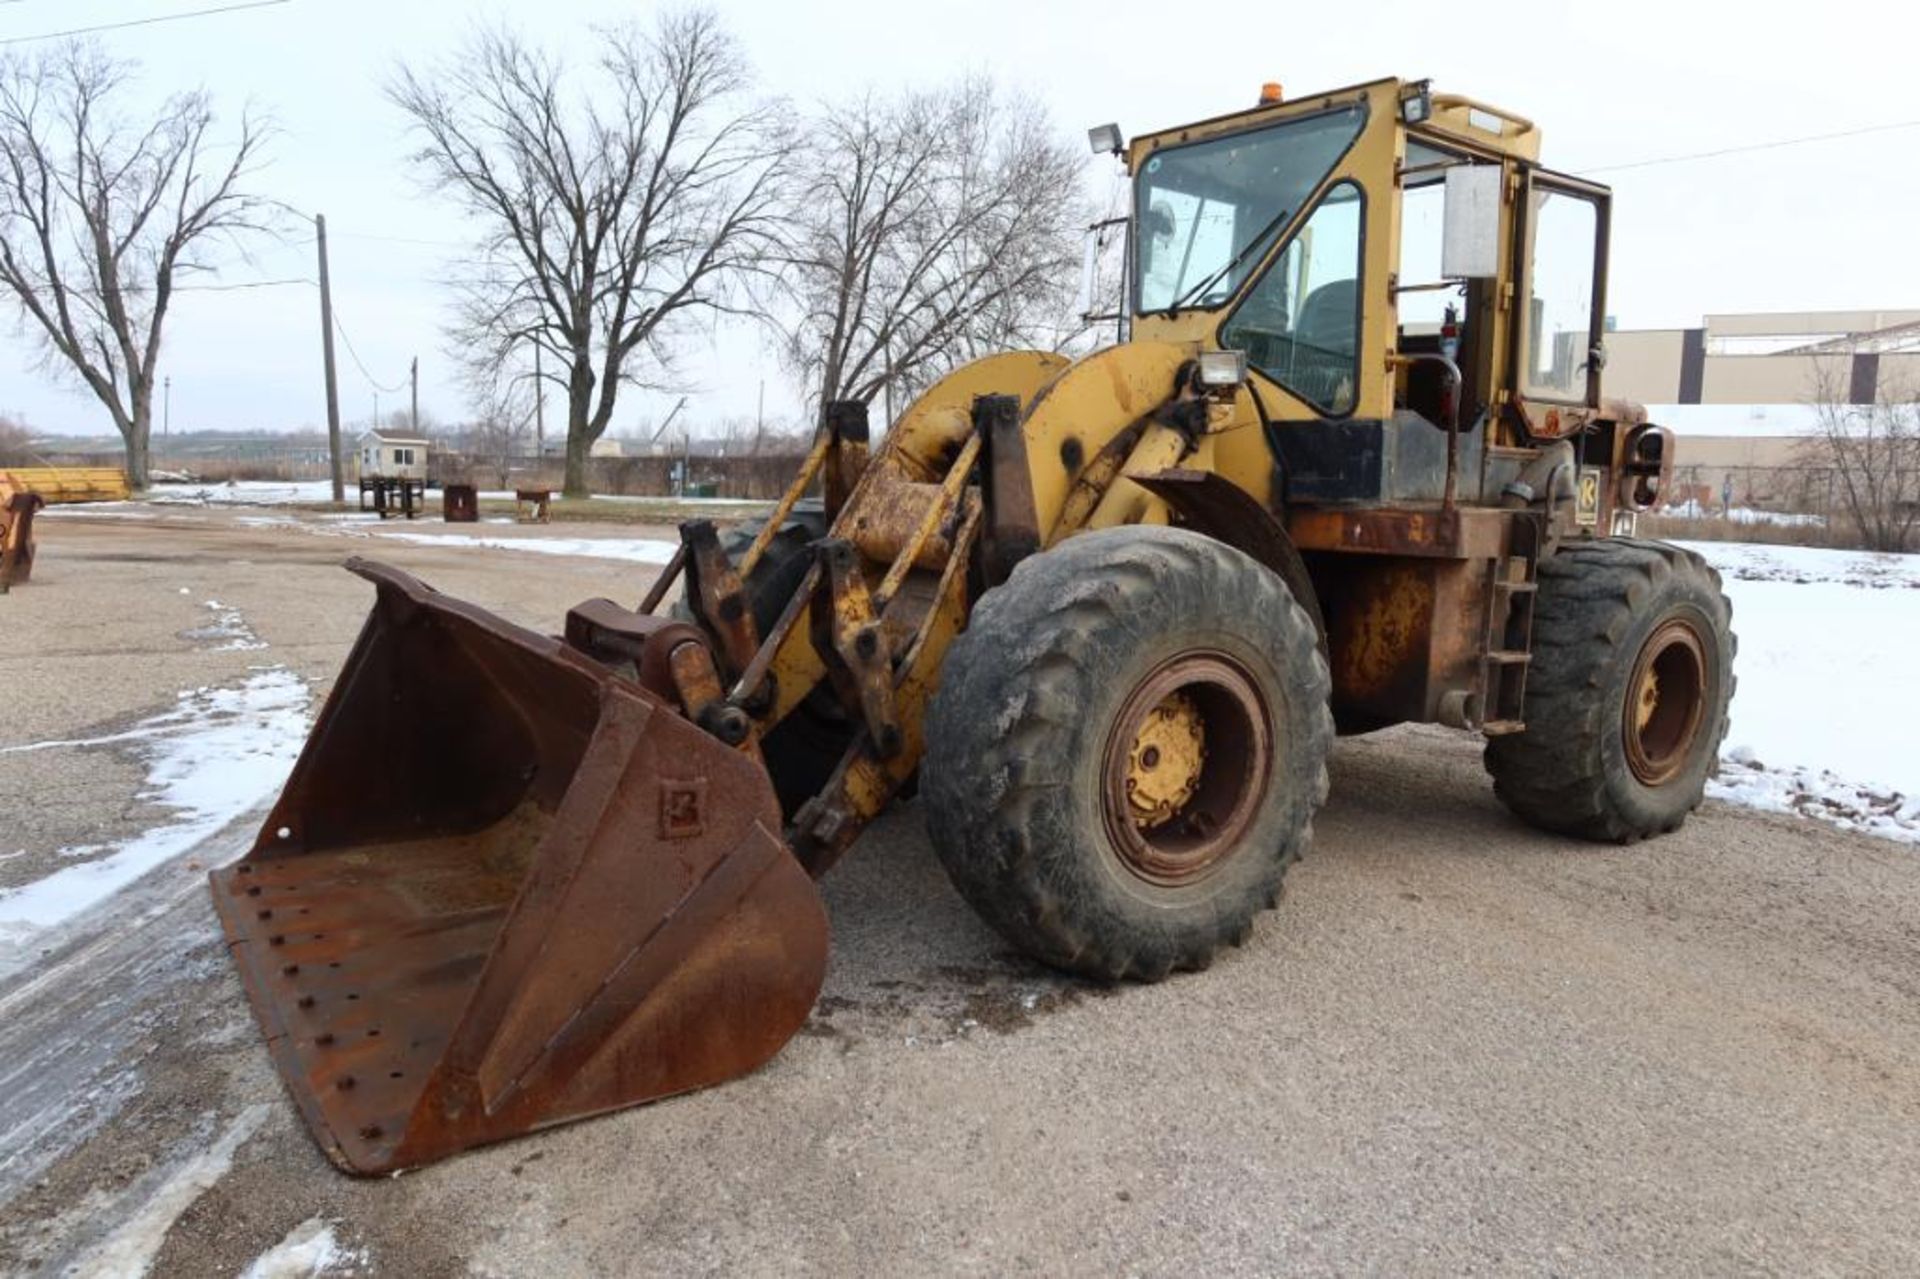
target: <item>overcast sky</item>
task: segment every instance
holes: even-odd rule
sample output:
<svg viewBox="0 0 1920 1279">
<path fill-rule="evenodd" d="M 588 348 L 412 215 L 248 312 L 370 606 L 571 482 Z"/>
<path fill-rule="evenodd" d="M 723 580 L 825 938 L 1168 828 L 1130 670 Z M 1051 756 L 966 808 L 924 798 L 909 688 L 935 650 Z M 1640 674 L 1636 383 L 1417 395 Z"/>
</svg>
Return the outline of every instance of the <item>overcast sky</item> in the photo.
<svg viewBox="0 0 1920 1279">
<path fill-rule="evenodd" d="M 1910 75 L 1920 13 L 1912 3 L 1548 3 L 1159 3 L 971 0 L 966 4 L 729 0 L 716 6 L 747 50 L 765 93 L 803 103 L 864 88 L 934 83 L 976 69 L 1037 91 L 1067 131 L 1114 119 L 1130 134 L 1242 107 L 1274 78 L 1292 95 L 1397 74 L 1525 113 L 1543 127 L 1545 163 L 1607 180 L 1616 190 L 1610 309 L 1623 328 L 1693 325 L 1705 312 L 1920 306 L 1918 127 L 1676 164 L 1605 170 L 1674 155 L 1920 120 Z M 455 420 L 466 408 L 443 352 L 444 295 L 434 286 L 460 229 L 450 210 L 412 182 L 403 127 L 380 88 L 399 60 L 430 59 L 457 43 L 475 13 L 504 17 L 575 51 L 588 47 L 590 24 L 649 12 L 638 5 L 585 0 L 477 5 L 445 0 L 293 0 L 285 5 L 104 34 L 112 50 L 141 60 L 148 93 L 204 84 L 230 119 L 251 101 L 280 125 L 263 191 L 328 216 L 338 316 L 374 380 L 399 385 L 414 354 L 422 360 L 422 409 Z M 324 423 L 316 290 L 299 286 L 182 295 L 169 323 L 165 357 L 175 428 L 287 428 Z M 697 422 L 753 413 L 764 380 L 769 416 L 796 411 L 791 380 L 750 332 L 722 332 L 685 359 L 689 413 Z M 98 404 L 34 368 L 30 345 L 0 335 L 0 409 L 20 411 L 36 429 L 71 433 L 111 431 Z M 216 0 L 18 0 L 0 5 L 0 39 L 209 7 Z M 294 243 L 227 266 L 225 283 L 313 275 L 311 245 Z M 372 413 L 375 388 L 341 350 L 342 416 L 356 422 Z M 615 430 L 662 415 L 674 399 L 631 394 L 616 413 Z"/>
</svg>

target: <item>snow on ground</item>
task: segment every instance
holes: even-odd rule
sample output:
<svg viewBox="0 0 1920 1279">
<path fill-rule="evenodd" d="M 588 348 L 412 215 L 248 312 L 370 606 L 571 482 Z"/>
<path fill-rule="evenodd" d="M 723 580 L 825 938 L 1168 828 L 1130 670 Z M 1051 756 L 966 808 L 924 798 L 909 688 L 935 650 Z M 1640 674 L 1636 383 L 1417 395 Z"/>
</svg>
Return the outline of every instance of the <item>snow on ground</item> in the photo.
<svg viewBox="0 0 1920 1279">
<path fill-rule="evenodd" d="M 212 1145 L 191 1155 L 170 1172 L 139 1210 L 75 1265 L 72 1273 L 116 1279 L 135 1279 L 148 1273 L 173 1224 L 200 1196 L 226 1176 L 236 1151 L 260 1126 L 272 1108 L 261 1102 L 242 1111 Z"/>
<path fill-rule="evenodd" d="M 240 1279 L 298 1279 L 358 1269 L 366 1259 L 362 1251 L 342 1246 L 336 1237 L 333 1225 L 320 1217 L 312 1217 L 296 1226 L 283 1241 L 254 1260 L 242 1274 Z"/>
<path fill-rule="evenodd" d="M 268 645 L 255 634 L 240 610 L 216 600 L 208 599 L 203 604 L 212 614 L 207 624 L 184 632 L 183 638 L 210 643 L 211 651 L 247 651 L 265 649 Z"/>
<path fill-rule="evenodd" d="M 656 539 L 596 537 L 578 538 L 524 537 L 507 538 L 460 534 L 435 534 L 380 531 L 373 533 L 376 537 L 430 546 L 467 546 L 541 554 L 611 559 L 663 566 L 671 559 L 678 546 L 674 542 Z"/>
<path fill-rule="evenodd" d="M 1668 505 L 1659 509 L 1658 515 L 1684 518 L 1725 520 L 1738 525 L 1752 525 L 1767 524 L 1781 526 L 1825 527 L 1826 517 L 1815 514 L 1772 511 L 1746 507 L 1727 508 L 1689 498 L 1685 501 Z"/>
<path fill-rule="evenodd" d="M 283 505 L 301 503 L 329 503 L 332 498 L 331 482 L 327 480 L 303 481 L 155 482 L 147 492 L 144 501 L 162 504 L 213 505 Z"/>
<path fill-rule="evenodd" d="M 36 881 L 0 893 L 0 942 L 64 923 L 168 861 L 180 857 L 278 791 L 296 758 L 307 733 L 309 694 L 306 684 L 290 670 L 276 666 L 256 670 L 237 687 L 196 689 L 180 694 L 174 707 L 123 732 L 92 739 L 40 742 L 0 749 L 0 760 L 11 754 L 58 748 L 94 748 L 131 744 L 147 765 L 147 787 L 141 798 L 175 811 L 170 819 L 90 859 L 76 862 Z"/>
<path fill-rule="evenodd" d="M 139 501 L 167 505 L 249 505 L 270 506 L 331 503 L 332 493 L 330 480 L 292 481 L 154 482 Z M 731 510 L 757 511 L 767 504 L 755 499 L 676 497 L 669 495 L 594 495 L 588 502 L 641 503 L 665 503 L 709 508 L 720 514 Z M 481 499 L 514 501 L 513 489 L 479 491 Z M 347 501 L 358 501 L 357 483 L 348 484 Z M 557 505 L 567 500 L 555 490 L 550 500 Z M 119 503 L 102 503 L 94 506 L 123 505 Z"/>
<path fill-rule="evenodd" d="M 1708 790 L 1715 797 L 1763 810 L 1794 813 L 1906 842 L 1920 843 L 1920 678 L 1912 666 L 1913 645 L 1920 636 L 1920 557 L 1732 543 L 1686 543 L 1722 573 L 1740 643 L 1735 668 L 1738 682 L 1720 776 Z"/>
</svg>

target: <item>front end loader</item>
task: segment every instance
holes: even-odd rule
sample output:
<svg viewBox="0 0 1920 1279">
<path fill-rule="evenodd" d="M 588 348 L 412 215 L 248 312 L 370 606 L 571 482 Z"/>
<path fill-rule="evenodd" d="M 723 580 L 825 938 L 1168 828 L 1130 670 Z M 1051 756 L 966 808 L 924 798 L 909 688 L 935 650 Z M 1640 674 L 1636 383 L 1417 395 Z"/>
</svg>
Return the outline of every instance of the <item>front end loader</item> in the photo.
<svg viewBox="0 0 1920 1279">
<path fill-rule="evenodd" d="M 1497 793 L 1526 821 L 1577 837 L 1624 841 L 1673 829 L 1699 801 L 1716 759 L 1733 681 L 1728 608 L 1712 572 L 1688 552 L 1631 537 L 1635 514 L 1658 503 L 1671 470 L 1670 437 L 1636 406 L 1600 397 L 1608 192 L 1538 165 L 1539 130 L 1520 116 L 1392 79 L 1225 115 L 1120 146 L 1135 192 L 1117 342 L 1080 358 L 1018 350 L 963 364 L 923 393 L 874 443 L 863 404 L 832 402 L 795 480 L 766 521 L 725 532 L 695 520 L 637 608 L 597 599 L 574 608 L 558 637 L 524 631 L 386 566 L 351 562 L 377 589 L 374 610 L 253 850 L 212 879 L 235 959 L 288 1086 L 328 1155 L 356 1174 L 415 1166 L 482 1142 L 724 1081 L 766 1062 L 806 1020 L 826 963 L 826 919 L 814 884 L 902 790 L 917 780 L 935 850 L 963 895 L 1011 942 L 1047 963 L 1097 980 L 1151 979 L 1202 967 L 1245 938 L 1310 840 L 1334 734 L 1431 721 L 1480 734 Z"/>
</svg>

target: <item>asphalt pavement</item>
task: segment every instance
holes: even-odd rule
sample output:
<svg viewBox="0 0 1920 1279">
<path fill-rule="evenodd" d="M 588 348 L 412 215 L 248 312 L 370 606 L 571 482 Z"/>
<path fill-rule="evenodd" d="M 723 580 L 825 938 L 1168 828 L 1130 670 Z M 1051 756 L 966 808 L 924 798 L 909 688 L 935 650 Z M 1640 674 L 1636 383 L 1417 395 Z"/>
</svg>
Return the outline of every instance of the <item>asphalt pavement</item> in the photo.
<svg viewBox="0 0 1920 1279">
<path fill-rule="evenodd" d="M 912 802 L 877 823 L 822 886 L 835 937 L 828 984 L 808 1026 L 767 1068 L 737 1083 L 481 1150 L 397 1179 L 353 1181 L 324 1161 L 286 1098 L 223 953 L 203 873 L 246 847 L 259 816 L 243 817 L 64 929 L 20 942 L 0 983 L 0 1273 L 59 1273 L 150 1261 L 153 1274 L 232 1275 L 316 1218 L 332 1229 L 340 1267 L 393 1274 L 1108 1274 L 1917 1272 L 1920 1254 L 1920 857 L 1910 848 L 1711 803 L 1674 836 L 1629 847 L 1579 845 L 1522 827 L 1494 799 L 1468 735 L 1406 727 L 1340 743 L 1314 849 L 1247 943 L 1205 971 L 1152 986 L 1101 987 L 1053 975 L 1009 952 L 946 884 Z M 182 690 L 229 685 L 265 663 L 286 666 L 322 696 L 372 594 L 336 564 L 365 547 L 340 534 L 213 511 L 141 516 L 49 519 L 35 582 L 0 601 L 0 747 L 112 736 L 172 705 Z M 155 822 L 136 746 L 107 744 L 0 755 L 0 858 L 0 887 L 15 886 Z M 550 631 L 577 598 L 637 596 L 649 570 L 611 561 L 395 543 L 379 552 L 447 590 Z M 204 637 L 209 598 L 238 613 L 261 647 L 224 648 Z M 671 536 L 614 526 L 595 535 Z"/>
</svg>

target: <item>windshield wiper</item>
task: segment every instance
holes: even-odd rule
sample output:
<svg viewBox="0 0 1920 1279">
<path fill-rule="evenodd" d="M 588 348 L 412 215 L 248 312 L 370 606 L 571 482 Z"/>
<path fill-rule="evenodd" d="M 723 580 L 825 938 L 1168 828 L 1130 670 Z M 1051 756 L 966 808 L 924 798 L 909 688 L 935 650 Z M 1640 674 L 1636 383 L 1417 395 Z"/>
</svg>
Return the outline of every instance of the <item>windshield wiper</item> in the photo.
<svg viewBox="0 0 1920 1279">
<path fill-rule="evenodd" d="M 1180 309 L 1197 296 L 1202 295 L 1240 266 L 1248 257 L 1258 247 L 1291 216 L 1292 210 L 1283 208 L 1259 230 L 1251 240 L 1223 266 L 1188 290 L 1166 308 L 1165 315 L 1168 319 L 1176 318 Z"/>
</svg>

